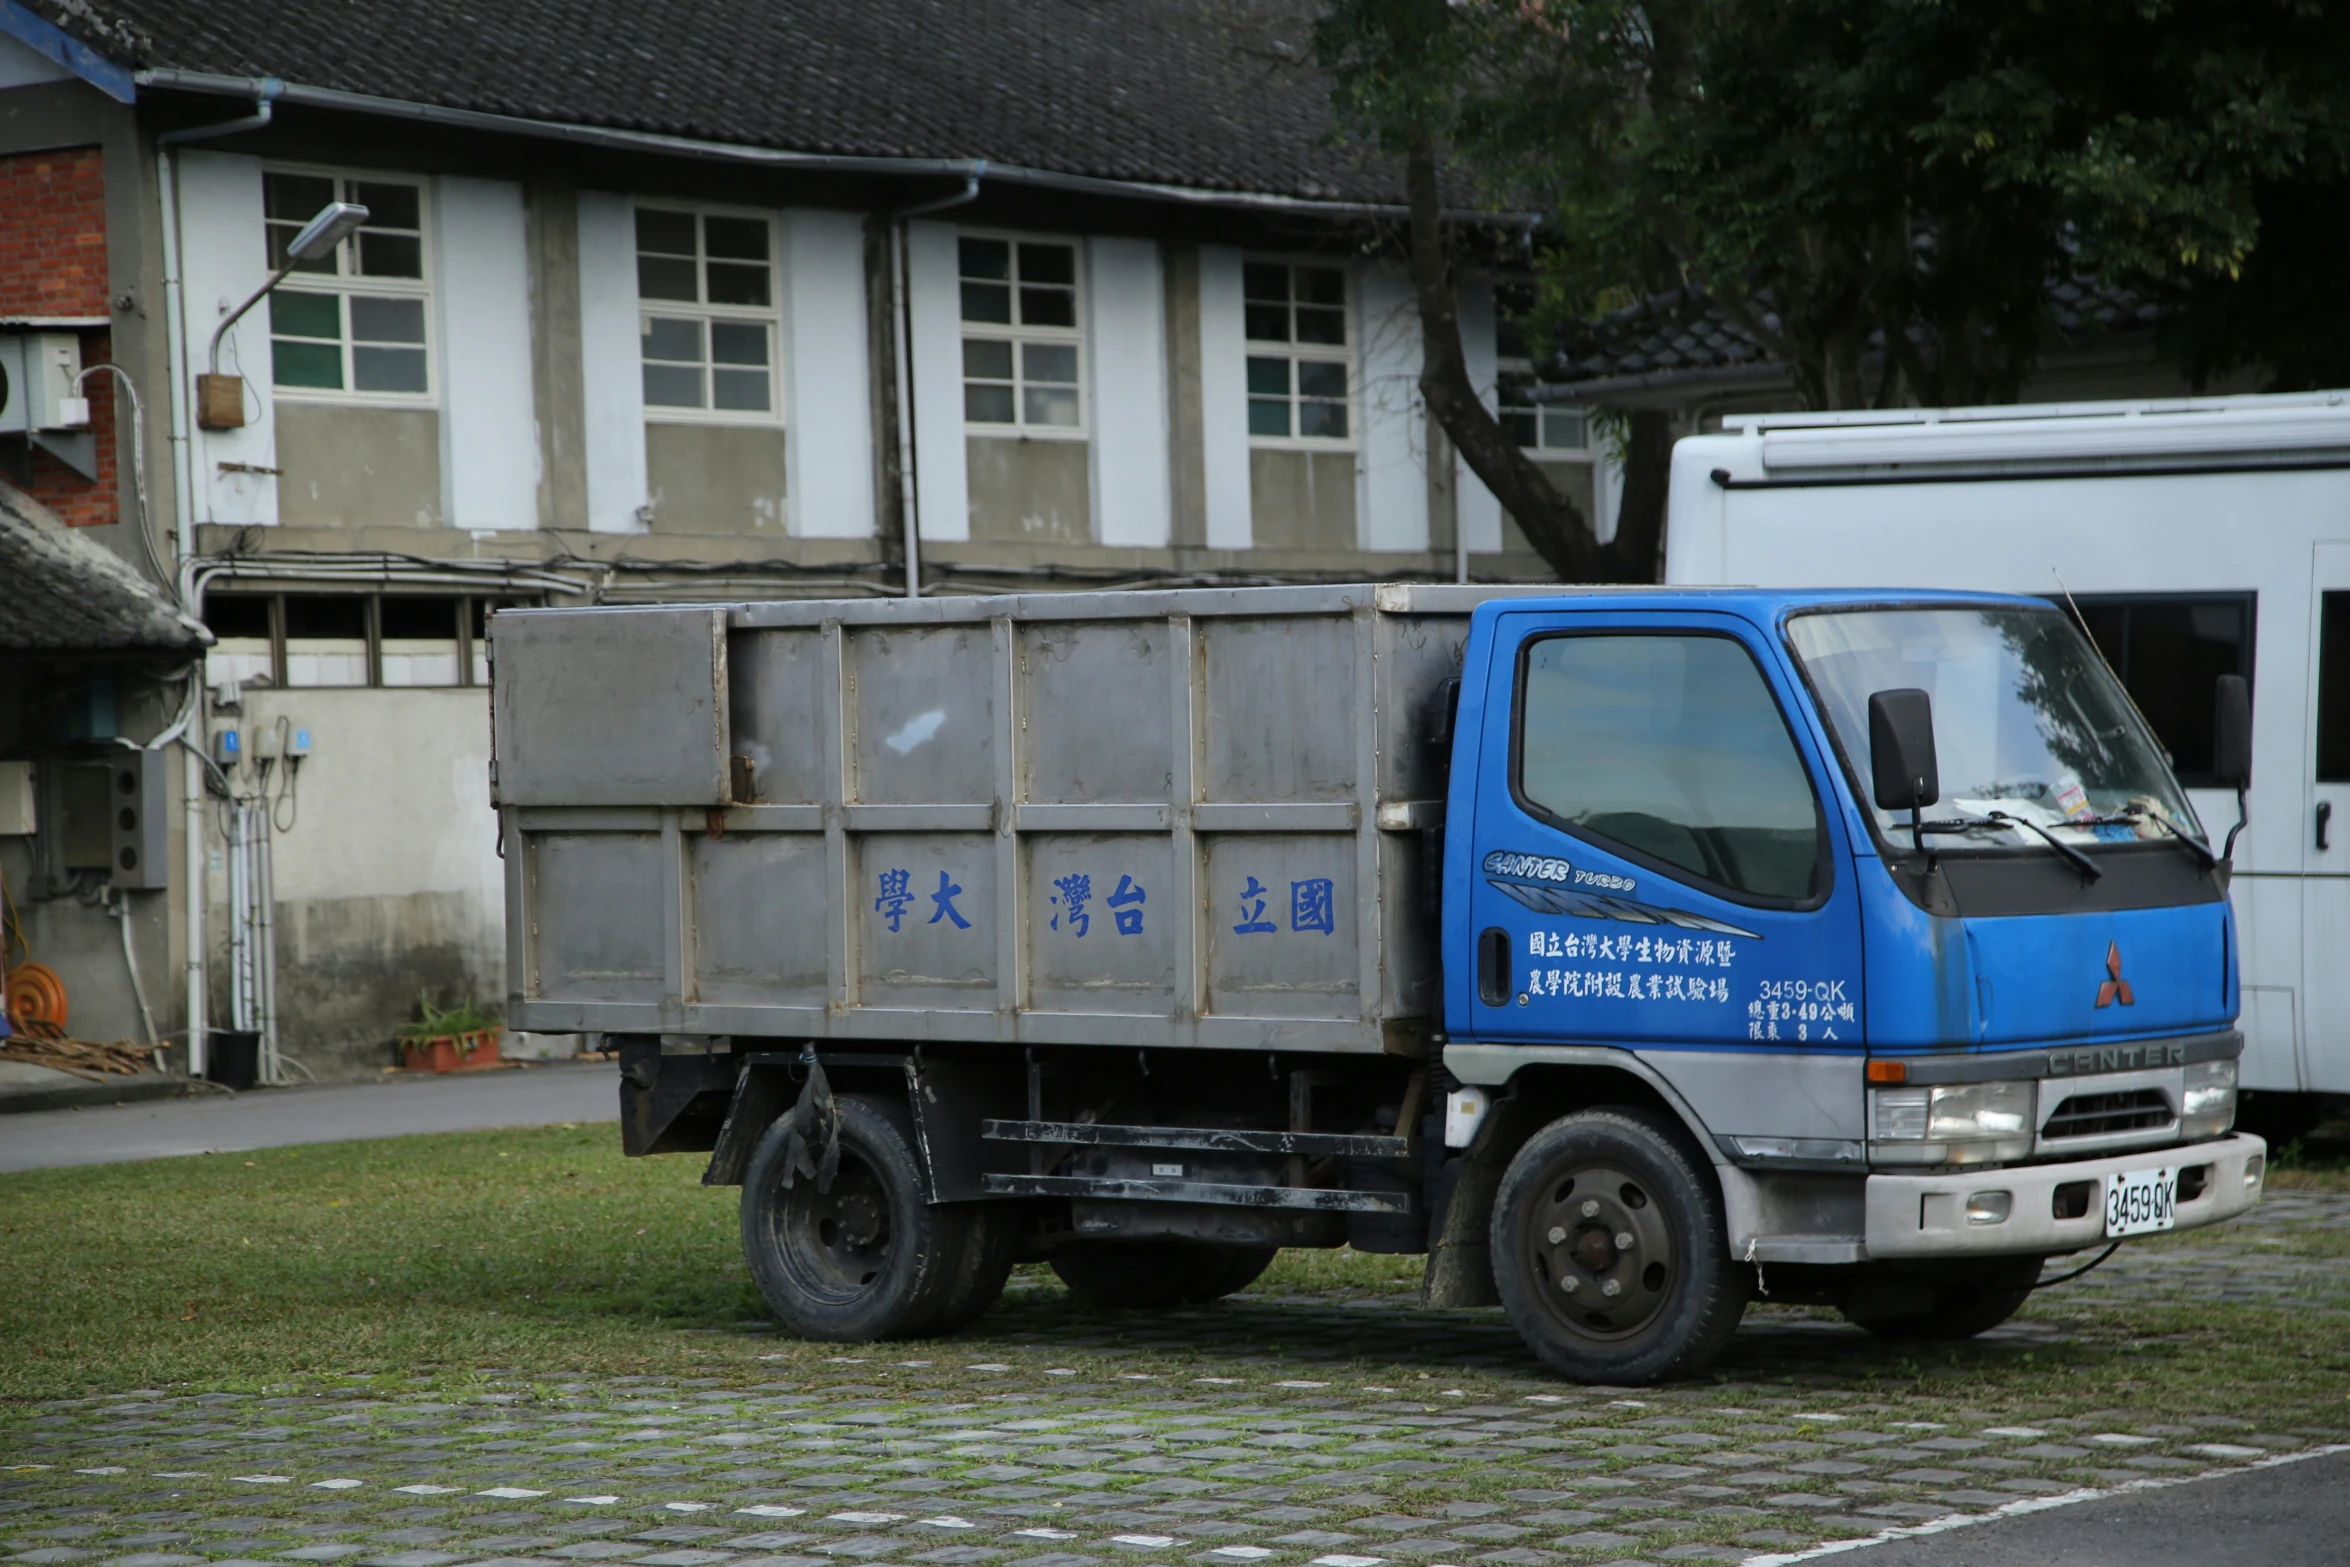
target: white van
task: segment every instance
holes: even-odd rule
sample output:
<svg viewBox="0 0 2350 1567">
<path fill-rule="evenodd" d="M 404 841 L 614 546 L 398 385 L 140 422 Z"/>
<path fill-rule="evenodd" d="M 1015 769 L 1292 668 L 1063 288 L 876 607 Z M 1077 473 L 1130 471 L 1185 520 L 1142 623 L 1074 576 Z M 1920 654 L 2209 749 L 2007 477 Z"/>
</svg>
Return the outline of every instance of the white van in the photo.
<svg viewBox="0 0 2350 1567">
<path fill-rule="evenodd" d="M 2350 391 L 2306 395 L 1730 417 L 1723 433 L 1682 439 L 1673 458 L 1666 568 L 1668 583 L 1985 589 L 2069 598 L 2165 745 L 2216 850 L 2238 818 L 2233 792 L 2211 786 L 2216 677 L 2239 673 L 2251 683 L 2254 719 L 2249 821 L 2235 847 L 2232 896 L 2240 927 L 2246 1118 L 2286 1136 L 2315 1124 L 2324 1095 L 2350 1095 Z"/>
</svg>

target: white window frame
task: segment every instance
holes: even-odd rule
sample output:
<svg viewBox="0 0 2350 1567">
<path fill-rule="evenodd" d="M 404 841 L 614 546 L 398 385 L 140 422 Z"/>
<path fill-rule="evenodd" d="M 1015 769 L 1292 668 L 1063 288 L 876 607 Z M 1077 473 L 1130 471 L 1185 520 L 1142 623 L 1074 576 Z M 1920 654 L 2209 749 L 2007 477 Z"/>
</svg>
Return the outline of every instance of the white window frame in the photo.
<svg viewBox="0 0 2350 1567">
<path fill-rule="evenodd" d="M 268 301 L 259 306 L 271 360 L 265 370 L 272 400 L 347 406 L 414 408 L 437 408 L 440 400 L 441 370 L 434 293 L 435 222 L 433 177 L 427 175 L 270 161 L 263 166 L 263 179 L 274 174 L 334 179 L 337 200 L 354 200 L 349 187 L 359 183 L 413 185 L 418 195 L 419 276 L 414 279 L 371 277 L 355 271 L 358 236 L 347 237 L 337 245 L 335 274 L 293 271 L 273 293 L 335 294 L 339 299 L 343 387 L 325 388 L 278 384 L 275 374 L 275 346 L 279 339 Z M 424 357 L 426 386 L 423 392 L 356 390 L 349 300 L 353 295 L 382 298 L 415 298 L 423 301 L 424 341 L 420 346 Z M 265 216 L 261 239 L 265 259 L 268 253 L 268 220 Z M 296 342 L 324 342 L 320 339 L 288 338 Z"/>
<path fill-rule="evenodd" d="M 648 317 L 697 320 L 703 333 L 704 358 L 701 362 L 705 399 L 711 397 L 713 360 L 710 356 L 710 328 L 713 323 L 763 323 L 769 330 L 770 408 L 766 411 L 702 409 L 644 403 L 647 424 L 719 425 L 780 428 L 786 421 L 785 334 L 782 303 L 782 235 L 779 214 L 771 210 L 743 206 L 639 197 L 632 205 L 630 220 L 631 265 L 641 256 L 635 236 L 636 214 L 646 210 L 691 215 L 696 222 L 696 293 L 707 295 L 709 258 L 703 220 L 714 217 L 764 222 L 768 238 L 769 304 L 763 308 L 637 296 L 639 374 L 645 363 L 641 342 Z"/>
<path fill-rule="evenodd" d="M 957 234 L 956 292 L 958 325 L 956 373 L 959 389 L 971 384 L 962 360 L 963 343 L 970 338 L 1010 342 L 1013 354 L 1013 421 L 1007 423 L 964 420 L 965 434 L 984 438 L 1084 441 L 1090 439 L 1090 370 L 1086 332 L 1088 289 L 1085 243 L 1073 235 L 959 227 Z M 1005 242 L 1011 246 L 1012 274 L 1009 284 L 1017 317 L 1020 286 L 1018 253 L 1021 244 L 1049 244 L 1067 248 L 1072 253 L 1073 326 L 986 323 L 961 319 L 960 243 L 964 238 Z M 1030 342 L 1072 346 L 1077 366 L 1076 394 L 1078 417 L 1076 425 L 1029 423 L 1026 417 L 1027 382 L 1022 344 Z M 1008 383 L 990 380 L 983 384 L 1003 385 Z"/>
<path fill-rule="evenodd" d="M 1291 424 L 1294 431 L 1299 396 L 1297 367 L 1301 362 L 1341 364 L 1345 367 L 1347 435 L 1342 438 L 1296 435 L 1276 436 L 1248 434 L 1251 449 L 1355 453 L 1359 448 L 1362 430 L 1360 289 L 1354 266 L 1346 259 L 1325 256 L 1250 252 L 1242 256 L 1243 360 L 1281 358 L 1289 360 Z M 1295 339 L 1294 312 L 1297 306 L 1296 273 L 1301 266 L 1340 273 L 1344 288 L 1345 343 L 1339 346 L 1300 343 Z M 1246 337 L 1247 267 L 1254 265 L 1281 265 L 1288 271 L 1291 338 L 1283 342 Z"/>
<path fill-rule="evenodd" d="M 1495 398 L 1497 420 L 1512 411 L 1531 409 L 1536 415 L 1537 444 L 1520 448 L 1525 455 L 1536 461 L 1591 463 L 1597 459 L 1592 441 L 1591 409 L 1579 405 L 1510 403 L 1504 390 L 1509 380 L 1522 377 L 1529 382 L 1536 380 L 1531 361 L 1523 359 L 1503 359 L 1498 363 Z M 1544 413 L 1570 413 L 1580 416 L 1583 429 L 1583 443 L 1573 447 L 1549 445 Z"/>
</svg>

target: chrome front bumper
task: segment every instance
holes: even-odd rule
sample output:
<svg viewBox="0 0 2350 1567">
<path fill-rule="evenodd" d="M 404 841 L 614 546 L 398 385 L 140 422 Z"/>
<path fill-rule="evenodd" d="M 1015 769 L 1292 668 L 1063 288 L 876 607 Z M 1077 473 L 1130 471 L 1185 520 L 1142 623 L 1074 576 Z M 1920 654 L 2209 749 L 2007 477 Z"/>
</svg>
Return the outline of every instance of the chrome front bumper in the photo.
<svg viewBox="0 0 2350 1567">
<path fill-rule="evenodd" d="M 2072 1251 L 2104 1243 L 2104 1182 L 2107 1174 L 2158 1167 L 2212 1167 L 2200 1194 L 2176 1205 L 2176 1230 L 2191 1229 L 2240 1215 L 2258 1202 L 2264 1181 L 2266 1145 L 2257 1135 L 2237 1134 L 2211 1142 L 2157 1149 L 2140 1149 L 2070 1162 L 1929 1174 L 1871 1174 L 1865 1184 L 1865 1250 L 1871 1259 L 1989 1256 Z M 1970 1224 L 1965 1212 L 1971 1194 L 1996 1191 L 2012 1193 L 2009 1218 L 1994 1224 Z M 2092 1200 L 2081 1218 L 2057 1219 L 2052 1208 L 2057 1187 L 2084 1179 L 2092 1183 Z"/>
</svg>

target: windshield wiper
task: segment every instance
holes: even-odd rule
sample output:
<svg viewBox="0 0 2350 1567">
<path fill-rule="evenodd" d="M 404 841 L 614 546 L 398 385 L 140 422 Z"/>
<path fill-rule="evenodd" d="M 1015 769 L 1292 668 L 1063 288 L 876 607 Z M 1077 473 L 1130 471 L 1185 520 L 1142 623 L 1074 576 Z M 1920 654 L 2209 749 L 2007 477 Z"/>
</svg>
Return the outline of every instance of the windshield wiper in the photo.
<svg viewBox="0 0 2350 1567">
<path fill-rule="evenodd" d="M 2129 812 L 2086 820 L 2081 825 L 2134 824 L 2141 819 L 2150 820 L 2160 827 L 2174 840 L 2189 850 L 2199 862 L 2200 868 L 2207 871 L 2217 866 L 2218 858 L 2205 843 L 2196 838 L 2160 811 L 2147 809 L 2140 812 Z"/>
<path fill-rule="evenodd" d="M 1999 811 L 1992 811 L 1986 814 L 1988 820 L 2006 823 L 2028 830 L 2039 837 L 2051 848 L 2071 862 L 2088 882 L 2102 878 L 2103 870 L 2093 859 L 2078 849 L 2059 840 L 2051 832 L 2026 818 Z"/>
</svg>

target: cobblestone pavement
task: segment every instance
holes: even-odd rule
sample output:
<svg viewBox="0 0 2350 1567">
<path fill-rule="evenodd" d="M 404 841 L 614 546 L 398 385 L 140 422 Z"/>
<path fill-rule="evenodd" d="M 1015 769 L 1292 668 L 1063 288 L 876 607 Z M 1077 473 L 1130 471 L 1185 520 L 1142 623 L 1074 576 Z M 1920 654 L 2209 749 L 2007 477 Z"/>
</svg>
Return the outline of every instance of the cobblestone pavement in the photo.
<svg viewBox="0 0 2350 1567">
<path fill-rule="evenodd" d="M 1205 1311 L 1113 1319 L 1066 1316 L 1037 1293 L 1011 1299 L 974 1339 L 905 1346 L 774 1345 L 773 1380 L 531 1377 L 482 1370 L 454 1384 L 348 1376 L 273 1393 L 127 1393 L 46 1404 L 0 1429 L 0 1567 L 273 1567 L 304 1563 L 376 1567 L 837 1567 L 1117 1567 L 1124 1563 L 1244 1567 L 1547 1567 L 1571 1563 L 1736 1561 L 2087 1487 L 2226 1467 L 2350 1437 L 2349 1431 L 2172 1411 L 2167 1421 L 2121 1408 L 2036 1420 L 1886 1392 L 1897 1353 L 1818 1315 L 1758 1312 L 1723 1362 L 1724 1381 L 1658 1389 L 1579 1388 L 1541 1379 L 1497 1312 L 1429 1314 L 1387 1298 L 1248 1296 Z M 2281 1193 L 2230 1231 L 2135 1250 L 2046 1298 L 2061 1307 L 2235 1299 L 2331 1316 L 2350 1308 L 2350 1257 L 2313 1244 L 2350 1229 L 2350 1196 Z M 2019 1357 L 2067 1339 L 2078 1310 L 1997 1329 L 1973 1355 Z"/>
</svg>

